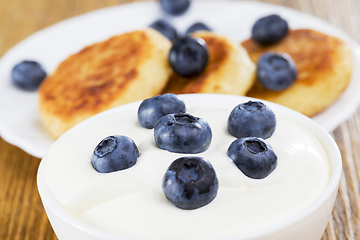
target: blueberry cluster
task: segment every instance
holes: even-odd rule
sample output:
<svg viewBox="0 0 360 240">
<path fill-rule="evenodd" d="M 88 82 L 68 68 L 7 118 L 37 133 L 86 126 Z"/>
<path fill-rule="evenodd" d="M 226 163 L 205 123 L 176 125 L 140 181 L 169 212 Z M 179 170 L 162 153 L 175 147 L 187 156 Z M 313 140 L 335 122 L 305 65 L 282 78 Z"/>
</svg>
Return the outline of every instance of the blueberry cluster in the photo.
<svg viewBox="0 0 360 240">
<path fill-rule="evenodd" d="M 273 172 L 277 165 L 277 157 L 272 148 L 264 139 L 271 137 L 275 131 L 276 125 L 276 118 L 271 109 L 261 102 L 255 101 L 249 101 L 238 105 L 232 110 L 228 118 L 227 127 L 229 133 L 237 138 L 228 148 L 227 153 L 239 170 L 249 177 L 255 179 L 263 179 Z M 209 148 L 212 137 L 212 131 L 206 120 L 187 113 L 185 104 L 176 94 L 164 94 L 144 100 L 140 105 L 138 111 L 138 121 L 141 126 L 148 129 L 154 129 L 154 140 L 157 146 L 161 149 L 176 153 L 189 154 L 195 154 L 203 152 Z M 170 165 L 163 178 L 162 187 L 165 196 L 169 202 L 179 208 L 189 210 L 198 208 L 208 204 L 216 197 L 219 185 L 215 170 L 209 161 L 201 157 L 188 156 L 176 159 Z M 175 73 L 185 77 L 195 77 L 205 70 L 208 59 L 207 45 L 203 39 L 195 38 L 187 34 L 200 30 L 212 31 L 205 23 L 197 22 L 188 28 L 184 37 L 179 37 L 176 28 L 165 20 L 160 19 L 149 25 L 174 42 L 169 54 L 169 62 Z M 97 172 L 106 173 L 131 168 L 136 162 L 140 154 L 134 142 L 129 137 L 116 135 L 104 138 L 93 151 L 92 163 Z M 267 88 L 278 92 L 288 87 L 296 80 L 296 66 L 289 55 L 274 53 L 267 53 L 260 58 L 257 70 L 257 76 L 260 83 Z M 277 15 L 272 15 L 260 19 L 255 23 L 252 32 L 252 38 L 258 43 L 264 45 L 274 44 L 284 38 L 288 31 L 288 26 L 286 21 Z M 172 15 L 180 15 L 187 11 L 190 5 L 190 0 L 160 0 L 161 7 L 166 12 Z"/>
<path fill-rule="evenodd" d="M 161 33 L 171 41 L 173 42 L 173 46 L 169 54 L 169 62 L 175 73 L 183 77 L 193 77 L 197 76 L 204 71 L 208 61 L 208 51 L 207 46 L 204 40 L 199 38 L 194 38 L 188 34 L 201 30 L 212 31 L 212 29 L 203 22 L 196 22 L 189 27 L 185 32 L 185 36 L 179 36 L 178 32 L 174 26 L 168 21 L 164 19 L 159 19 L 152 23 L 150 26 Z M 171 15 L 176 16 L 184 14 L 189 8 L 191 1 L 189 0 L 160 0 L 160 4 L 163 11 Z"/>
<path fill-rule="evenodd" d="M 274 113 L 263 102 L 249 101 L 236 106 L 229 115 L 227 125 L 229 133 L 238 138 L 231 143 L 226 153 L 243 174 L 254 179 L 261 179 L 273 172 L 277 165 L 277 157 L 272 148 L 264 139 L 271 137 L 275 130 L 276 120 Z M 144 100 L 140 105 L 138 111 L 138 121 L 141 126 L 148 129 L 154 128 L 154 140 L 157 146 L 161 149 L 176 153 L 189 154 L 196 154 L 206 151 L 210 145 L 212 137 L 212 131 L 206 120 L 193 116 L 186 112 L 185 103 L 176 94 L 164 94 Z M 176 207 L 189 210 L 194 209 L 207 205 L 216 197 L 219 185 L 215 170 L 209 161 L 201 157 L 195 156 L 188 156 L 178 158 L 172 162 L 165 173 L 162 183 L 162 187 L 165 197 Z M 140 154 L 136 145 L 130 138 L 125 136 L 116 135 L 104 138 L 96 147 L 93 153 L 91 161 L 94 168 L 101 173 L 108 173 L 122 170 L 132 167 L 136 162 Z M 147 127 L 151 125 L 156 127 Z"/>
<path fill-rule="evenodd" d="M 138 119 L 141 126 L 149 129 L 154 128 L 154 138 L 156 145 L 160 148 L 171 152 L 191 154 L 203 152 L 210 146 L 212 136 L 212 132 L 210 127 L 206 120 L 192 115 L 186 112 L 186 108 L 185 104 L 177 95 L 170 93 L 149 98 L 144 100 L 140 105 L 138 112 Z"/>
<path fill-rule="evenodd" d="M 140 105 L 138 111 L 138 121 L 142 127 L 150 129 L 154 128 L 158 120 L 162 117 L 168 114 L 175 113 L 186 113 L 186 108 L 185 104 L 181 98 L 176 95 L 171 93 L 160 95 L 144 100 Z"/>
<path fill-rule="evenodd" d="M 256 74 L 258 82 L 264 87 L 269 90 L 276 91 L 281 91 L 291 86 L 295 82 L 297 75 L 297 69 L 295 63 L 289 55 L 285 53 L 267 52 L 261 56 L 257 64 L 257 69 Z M 289 30 L 287 21 L 280 17 L 279 15 L 274 14 L 272 15 L 266 16 L 257 20 L 253 26 L 252 31 L 252 39 L 257 43 L 265 46 L 277 43 L 286 37 Z"/>
<path fill-rule="evenodd" d="M 180 36 L 179 38 L 177 31 L 173 25 L 169 22 L 163 19 L 160 19 L 151 24 L 150 26 L 161 33 L 173 42 L 173 46 L 170 51 L 169 56 L 169 62 L 175 73 L 180 76 L 187 77 L 194 77 L 202 73 L 205 68 L 207 64 L 208 58 L 208 52 L 207 45 L 204 40 L 200 38 L 196 38 L 189 35 L 190 33 L 201 30 L 210 30 L 210 28 L 203 23 L 198 22 L 189 27 L 186 32 L 186 36 Z"/>
<path fill-rule="evenodd" d="M 168 60 L 175 73 L 184 77 L 195 77 L 202 73 L 207 65 L 209 55 L 206 42 L 202 39 L 193 37 L 188 34 L 201 30 L 212 31 L 210 27 L 202 22 L 196 22 L 189 27 L 185 32 L 185 36 L 179 36 L 178 32 L 174 26 L 168 21 L 164 19 L 158 19 L 149 26 L 160 32 L 174 43 L 169 53 Z M 289 87 L 295 80 L 297 76 L 296 65 L 289 55 L 285 54 L 271 53 L 266 53 L 259 59 L 257 67 L 257 78 L 259 83 L 269 90 L 280 91 Z M 253 26 L 251 32 L 252 39 L 257 43 L 264 46 L 274 44 L 279 42 L 286 36 L 289 30 L 288 22 L 275 13 L 258 19 Z M 43 67 L 38 62 L 27 60 L 20 63 L 15 66 L 12 71 L 12 80 L 15 85 L 24 90 L 36 90 L 47 75 Z M 191 0 L 160 0 L 160 6 L 164 12 L 173 16 L 178 16 L 184 14 L 189 8 L 191 4 Z"/>
<path fill-rule="evenodd" d="M 174 94 L 164 94 L 144 100 L 140 105 L 138 112 L 138 119 L 141 126 L 148 128 L 145 123 L 152 123 L 154 126 L 154 141 L 159 148 L 170 152 L 188 154 L 194 154 L 206 151 L 210 145 L 212 137 L 212 132 L 210 127 L 206 120 L 192 115 L 186 112 L 186 108 L 184 103 L 179 97 Z M 217 194 L 218 182 L 215 171 L 210 163 L 205 159 L 197 157 L 182 157 L 174 161 L 167 170 L 163 179 L 163 191 L 167 199 L 174 205 L 182 209 L 195 209 L 204 206 L 213 200 Z"/>
<path fill-rule="evenodd" d="M 158 19 L 148 26 L 158 31 L 166 37 L 171 41 L 175 40 L 179 35 L 178 31 L 172 23 L 164 19 Z M 197 31 L 203 30 L 206 31 L 211 31 L 213 30 L 209 26 L 202 22 L 196 22 L 189 26 L 185 32 L 185 36 L 186 36 Z"/>
<path fill-rule="evenodd" d="M 254 179 L 261 179 L 266 177 L 277 167 L 277 157 L 272 148 L 264 139 L 271 137 L 275 131 L 276 125 L 276 119 L 275 115 L 271 109 L 261 102 L 255 101 L 248 101 L 248 102 L 237 105 L 229 115 L 227 124 L 228 132 L 239 139 L 233 141 L 227 151 L 227 155 L 231 158 L 237 167 L 247 176 Z"/>
</svg>

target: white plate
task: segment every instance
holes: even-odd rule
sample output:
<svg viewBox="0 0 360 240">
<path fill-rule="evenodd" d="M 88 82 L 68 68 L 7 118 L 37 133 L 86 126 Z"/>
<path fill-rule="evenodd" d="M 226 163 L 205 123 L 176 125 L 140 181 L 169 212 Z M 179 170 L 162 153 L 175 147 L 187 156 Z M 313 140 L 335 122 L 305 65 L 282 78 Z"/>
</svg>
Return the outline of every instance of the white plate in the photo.
<svg viewBox="0 0 360 240">
<path fill-rule="evenodd" d="M 173 17 L 163 14 L 157 2 L 137 2 L 98 10 L 62 21 L 33 34 L 9 50 L 0 60 L 0 135 L 6 141 L 21 148 L 28 153 L 41 159 L 54 141 L 46 132 L 40 122 L 37 107 L 37 93 L 21 91 L 12 85 L 10 78 L 11 71 L 14 65 L 23 60 L 30 59 L 40 62 L 50 74 L 58 64 L 72 54 L 77 52 L 87 45 L 105 40 L 113 35 L 144 28 L 160 17 L 165 17 L 173 23 L 179 32 L 183 33 L 187 27 L 196 21 L 203 21 L 213 28 L 216 33 L 230 37 L 239 43 L 250 37 L 250 31 L 253 24 L 258 18 L 269 14 L 276 13 L 287 19 L 290 28 L 311 28 L 340 38 L 348 42 L 353 51 L 354 69 L 350 85 L 340 98 L 328 109 L 315 117 L 313 119 L 330 132 L 354 113 L 357 109 L 360 98 L 358 91 L 360 87 L 359 65 L 360 47 L 347 34 L 318 18 L 285 7 L 255 2 L 225 1 L 194 1 L 186 14 L 178 17 Z"/>
</svg>

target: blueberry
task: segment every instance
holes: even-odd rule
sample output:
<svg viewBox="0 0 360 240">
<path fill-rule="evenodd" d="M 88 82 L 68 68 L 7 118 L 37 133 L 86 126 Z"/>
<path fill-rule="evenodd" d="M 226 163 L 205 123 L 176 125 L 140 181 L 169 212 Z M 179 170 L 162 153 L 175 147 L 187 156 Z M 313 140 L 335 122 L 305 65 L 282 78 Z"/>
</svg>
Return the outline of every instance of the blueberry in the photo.
<svg viewBox="0 0 360 240">
<path fill-rule="evenodd" d="M 208 149 L 211 142 L 212 136 L 212 132 L 210 127 L 206 120 L 199 118 L 193 116 L 187 113 L 178 113 L 174 114 L 169 114 L 159 119 L 155 126 L 154 131 L 154 137 L 156 145 L 160 148 L 171 152 L 180 153 L 191 153 L 193 154 L 203 152 Z"/>
<path fill-rule="evenodd" d="M 232 142 L 228 149 L 227 154 L 233 161 L 238 168 L 247 176 L 254 179 L 261 179 L 266 177 L 272 172 L 273 172 L 277 165 L 277 157 L 273 150 L 271 146 L 262 139 L 254 137 L 249 137 L 247 138 L 240 138 Z"/>
<path fill-rule="evenodd" d="M 268 45 L 273 44 L 278 42 L 285 37 L 288 32 L 288 26 L 287 21 L 282 18 L 278 15 L 274 14 L 275 15 L 271 15 L 258 19 L 253 26 L 252 31 L 252 39 L 256 42 L 262 45 Z"/>
<path fill-rule="evenodd" d="M 295 63 L 289 55 L 285 53 L 279 53 L 269 52 L 263 54 L 258 61 L 256 73 L 258 82 L 263 86 L 269 90 L 276 91 L 280 91 L 285 89 L 292 85 L 295 81 L 297 76 L 297 71 Z"/>
<path fill-rule="evenodd" d="M 172 15 L 180 15 L 186 12 L 190 5 L 190 0 L 160 0 L 160 4 L 163 10 L 168 13 Z"/>
<path fill-rule="evenodd" d="M 163 178 L 162 187 L 164 193 L 169 202 L 179 208 L 189 210 L 198 208 L 208 204 L 216 197 L 219 185 L 217 177 L 213 167 L 206 159 L 199 157 L 182 157 L 173 161 L 167 170 Z"/>
<path fill-rule="evenodd" d="M 44 69 L 38 62 L 25 60 L 19 63 L 12 69 L 12 75 L 11 75 L 13 83 L 20 88 L 24 90 L 28 90 L 30 91 L 37 90 L 40 85 L 47 75 L 47 74 Z"/>
<path fill-rule="evenodd" d="M 210 27 L 209 27 L 205 24 L 201 22 L 197 22 L 192 25 L 186 30 L 186 34 L 188 34 L 198 31 L 203 30 L 208 31 L 212 31 Z"/>
<path fill-rule="evenodd" d="M 194 38 L 186 36 L 178 39 L 174 44 L 169 53 L 169 62 L 173 70 L 179 75 L 185 77 L 194 77 L 202 73 L 205 68 L 207 64 L 209 55 L 206 42 L 200 38 Z"/>
<path fill-rule="evenodd" d="M 266 139 L 272 136 L 275 130 L 276 126 L 276 119 L 275 115 L 271 109 L 267 106 L 261 102 L 257 101 L 248 101 L 248 102 L 237 105 L 232 111 L 229 115 L 227 124 L 228 132 L 232 135 L 238 138 L 249 137 L 258 137 Z"/>
<path fill-rule="evenodd" d="M 150 129 L 154 128 L 155 124 L 161 117 L 171 113 L 175 113 L 186 112 L 186 108 L 185 104 L 181 98 L 176 95 L 171 93 L 165 94 L 146 99 L 140 104 L 138 111 L 138 120 L 141 126 L 145 128 Z"/>
<path fill-rule="evenodd" d="M 119 135 L 109 136 L 103 139 L 96 147 L 93 153 L 91 161 L 93 166 L 95 170 L 101 173 L 108 173 L 117 171 L 129 168 L 133 166 L 136 162 L 140 154 L 136 145 L 131 138 L 125 136 Z"/>
<path fill-rule="evenodd" d="M 154 22 L 150 25 L 150 27 L 158 31 L 171 41 L 177 38 L 178 35 L 175 27 L 167 21 L 161 19 Z"/>
</svg>

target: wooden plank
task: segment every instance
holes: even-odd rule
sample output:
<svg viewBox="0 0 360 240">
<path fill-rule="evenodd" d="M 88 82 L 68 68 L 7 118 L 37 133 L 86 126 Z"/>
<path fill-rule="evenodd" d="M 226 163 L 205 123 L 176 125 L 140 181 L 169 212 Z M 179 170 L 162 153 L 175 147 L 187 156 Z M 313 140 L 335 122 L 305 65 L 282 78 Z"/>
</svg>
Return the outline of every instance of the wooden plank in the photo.
<svg viewBox="0 0 360 240">
<path fill-rule="evenodd" d="M 14 240 L 31 239 L 57 239 L 50 225 L 43 208 L 36 186 L 36 173 L 40 160 L 30 156 L 18 148 L 11 145 L 0 138 L 0 239 L 9 239 Z M 360 111 L 334 131 L 333 136 L 339 146 L 343 159 L 344 168 L 338 195 L 332 216 L 321 240 L 333 240 L 360 239 L 360 161 Z M 126 0 L 106 0 L 102 1 L 96 0 L 64 0 L 60 1 L 36 0 L 31 1 L 21 0 L 12 0 L 10 1 L 0 1 L 0 55 L 2 55 L 9 49 L 17 43 L 36 31 L 53 24 L 64 19 L 104 7 L 116 5 L 132 1 Z M 354 0 L 266 0 L 265 2 L 287 6 L 319 17 L 342 29 L 359 42 L 360 38 L 360 1 Z"/>
</svg>

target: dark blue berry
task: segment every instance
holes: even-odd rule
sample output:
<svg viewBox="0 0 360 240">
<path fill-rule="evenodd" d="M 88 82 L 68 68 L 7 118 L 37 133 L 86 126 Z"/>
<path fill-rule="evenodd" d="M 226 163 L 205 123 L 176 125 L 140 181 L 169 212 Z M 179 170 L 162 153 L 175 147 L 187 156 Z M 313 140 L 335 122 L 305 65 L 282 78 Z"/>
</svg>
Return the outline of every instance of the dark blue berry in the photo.
<svg viewBox="0 0 360 240">
<path fill-rule="evenodd" d="M 133 140 L 128 137 L 120 135 L 116 135 L 114 136 L 109 136 L 103 139 L 96 147 L 93 153 L 91 161 L 93 166 L 98 172 L 103 173 L 108 173 L 117 171 L 129 168 L 133 166 L 136 162 L 140 154 L 136 145 Z"/>
<path fill-rule="evenodd" d="M 256 42 L 260 44 L 265 45 L 273 44 L 278 42 L 285 37 L 288 32 L 288 26 L 287 21 L 282 18 L 278 15 L 271 15 L 258 19 L 253 26 L 252 31 L 252 39 Z"/>
<path fill-rule="evenodd" d="M 150 27 L 158 31 L 171 41 L 177 38 L 178 35 L 175 27 L 167 21 L 160 19 L 151 24 Z"/>
<path fill-rule="evenodd" d="M 140 104 L 138 111 L 138 120 L 141 126 L 148 129 L 152 129 L 160 118 L 166 115 L 171 113 L 175 113 L 186 112 L 186 108 L 185 104 L 181 98 L 176 95 L 171 93 L 165 94 L 146 99 Z"/>
<path fill-rule="evenodd" d="M 162 188 L 165 195 L 169 202 L 179 208 L 189 210 L 198 208 L 208 204 L 216 197 L 219 185 L 217 177 L 213 167 L 206 159 L 199 157 L 183 157 L 177 159 L 170 165 L 165 174 L 163 179 Z"/>
<path fill-rule="evenodd" d="M 32 61 L 23 61 L 19 63 L 12 69 L 12 80 L 15 85 L 24 90 L 28 90 L 30 91 L 37 90 L 40 85 L 47 75 L 47 74 L 44 69 L 38 62 Z"/>
<path fill-rule="evenodd" d="M 240 138 L 232 142 L 228 149 L 227 154 L 233 161 L 238 168 L 247 176 L 254 179 L 261 179 L 266 177 L 272 172 L 273 172 L 277 165 L 277 157 L 270 145 L 260 138 L 252 137 L 247 138 Z"/>
<path fill-rule="evenodd" d="M 200 38 L 194 38 L 186 36 L 178 39 L 174 44 L 169 53 L 169 62 L 174 72 L 181 76 L 186 77 L 194 77 L 202 73 L 205 68 L 207 64 L 209 55 L 206 42 Z"/>
<path fill-rule="evenodd" d="M 269 52 L 262 55 L 259 60 L 257 64 L 257 68 L 256 72 L 258 81 L 261 85 L 270 90 L 275 91 L 281 91 L 291 86 L 295 82 L 297 75 L 297 71 L 295 63 L 289 55 L 285 53 L 279 53 Z"/>
<path fill-rule="evenodd" d="M 237 105 L 232 111 L 229 116 L 227 124 L 228 132 L 232 135 L 238 138 L 249 137 L 259 137 L 264 139 L 268 138 L 273 135 L 276 127 L 276 119 L 275 115 L 271 109 L 261 102 L 255 101 L 248 101 L 248 102 Z"/>
<path fill-rule="evenodd" d="M 212 31 L 212 29 L 205 24 L 201 22 L 197 22 L 192 25 L 186 30 L 186 34 L 192 33 L 198 31 L 203 30 L 208 31 Z"/>
<path fill-rule="evenodd" d="M 163 10 L 168 13 L 172 15 L 180 15 L 186 12 L 190 5 L 190 0 L 160 0 L 160 3 Z"/>
<path fill-rule="evenodd" d="M 154 137 L 156 145 L 160 148 L 171 152 L 182 153 L 191 153 L 193 154 L 203 152 L 207 150 L 211 142 L 212 136 L 212 132 L 210 127 L 206 120 L 199 118 L 193 116 L 187 113 L 178 113 L 174 114 L 169 114 L 161 118 L 156 124 L 154 130 Z"/>
</svg>

